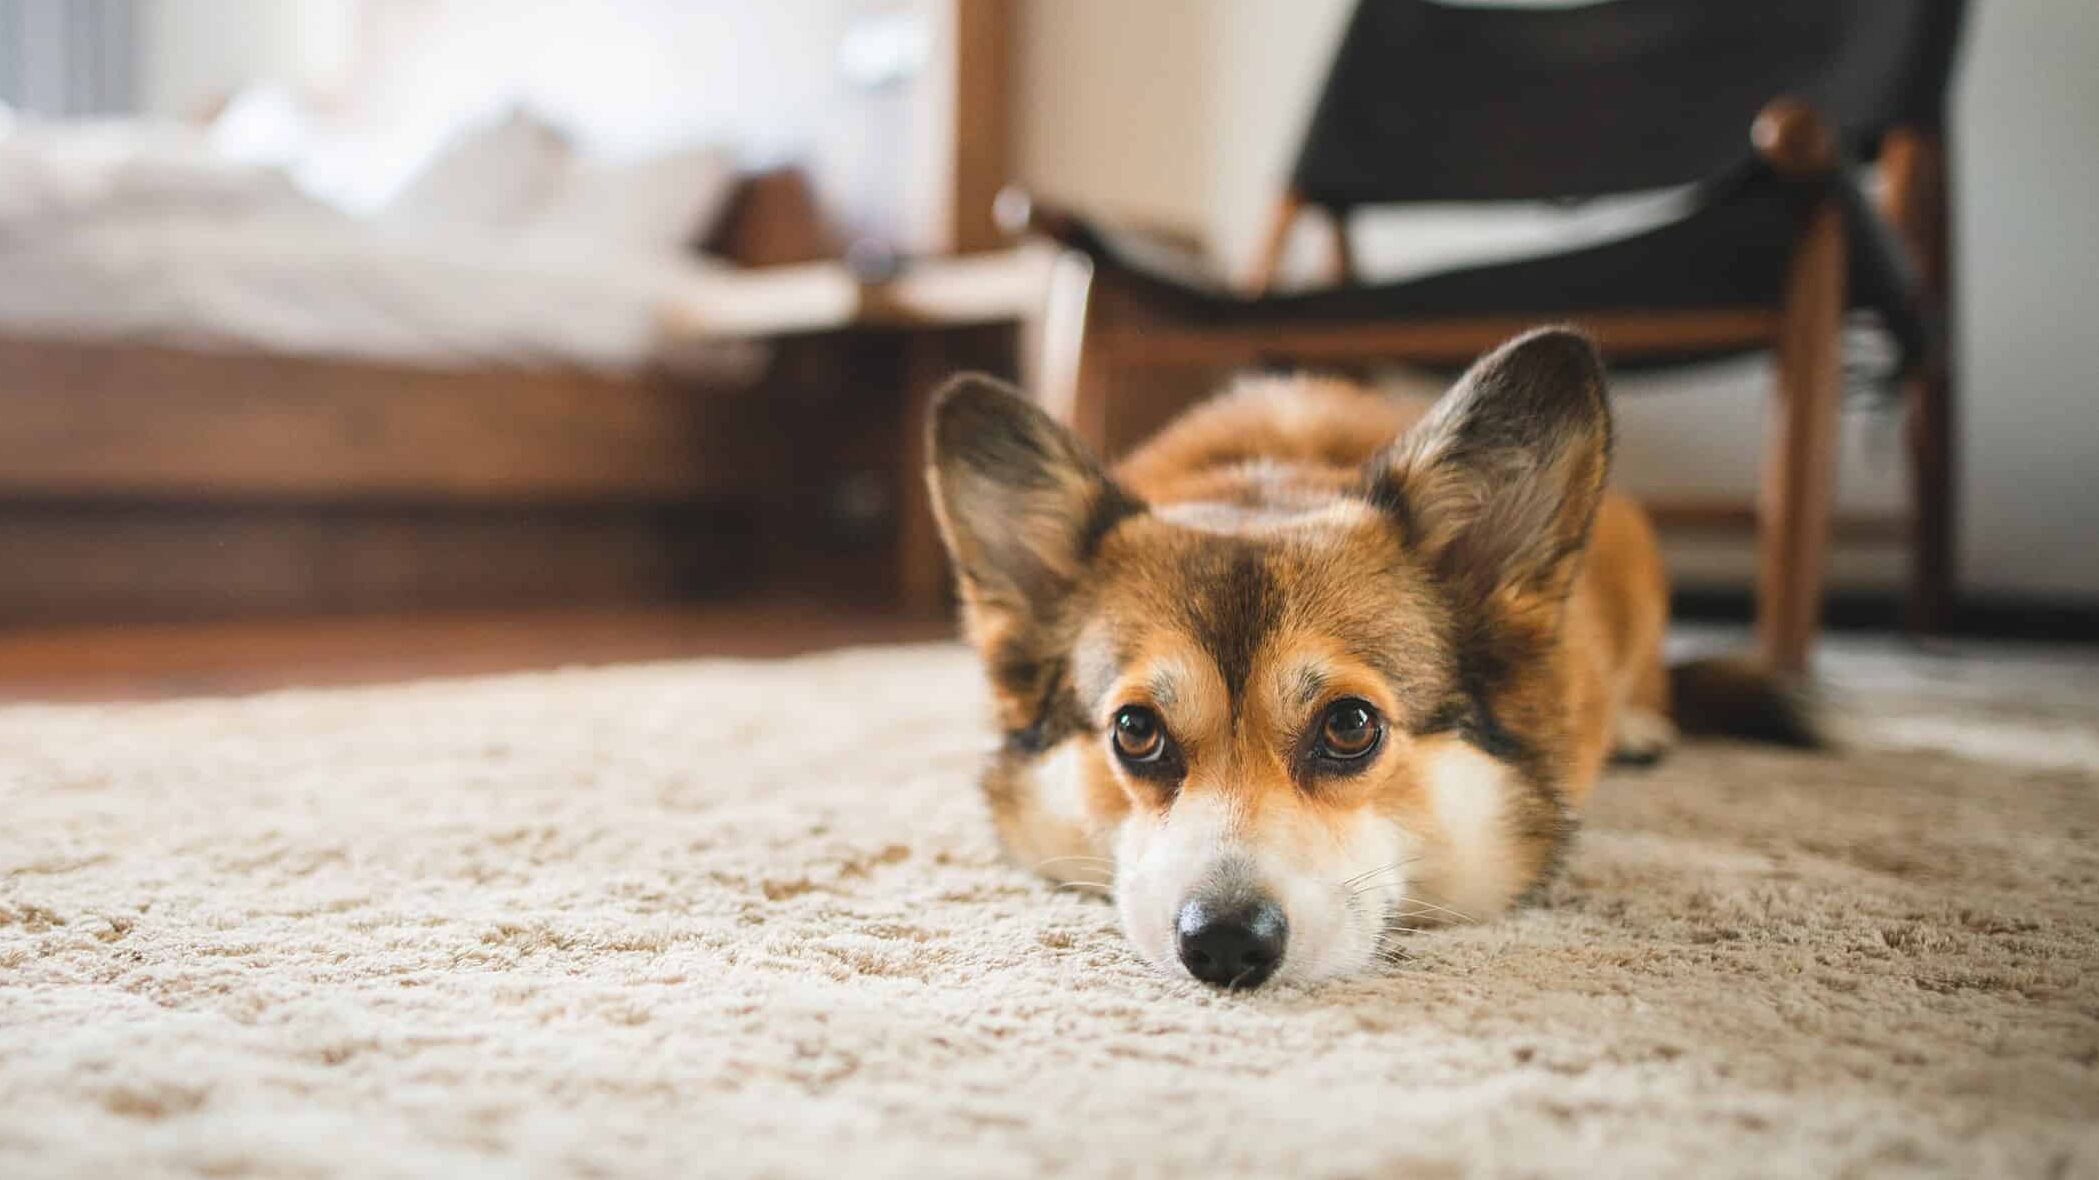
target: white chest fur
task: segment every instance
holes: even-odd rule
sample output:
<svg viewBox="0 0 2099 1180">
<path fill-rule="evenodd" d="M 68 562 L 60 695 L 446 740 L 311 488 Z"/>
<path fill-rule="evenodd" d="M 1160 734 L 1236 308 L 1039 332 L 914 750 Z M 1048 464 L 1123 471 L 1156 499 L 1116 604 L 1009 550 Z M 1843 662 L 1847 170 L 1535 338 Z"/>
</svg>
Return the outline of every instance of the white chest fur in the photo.
<svg viewBox="0 0 2099 1180">
<path fill-rule="evenodd" d="M 1482 920 L 1504 909 L 1528 884 L 1512 822 L 1512 794 L 1519 788 L 1511 768 L 1476 747 L 1455 739 L 1438 739 L 1431 745 L 1422 764 L 1429 809 L 1439 830 L 1429 840 L 1420 886 L 1436 903 L 1450 907 L 1471 920 Z"/>
</svg>

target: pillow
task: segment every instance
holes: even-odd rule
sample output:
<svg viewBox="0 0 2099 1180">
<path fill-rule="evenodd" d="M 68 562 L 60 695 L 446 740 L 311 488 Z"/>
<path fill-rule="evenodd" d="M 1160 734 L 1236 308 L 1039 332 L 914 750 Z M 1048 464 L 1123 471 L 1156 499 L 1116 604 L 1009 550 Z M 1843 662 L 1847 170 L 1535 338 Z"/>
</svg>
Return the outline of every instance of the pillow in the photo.
<svg viewBox="0 0 2099 1180">
<path fill-rule="evenodd" d="M 628 162 L 573 160 L 527 230 L 546 245 L 613 249 L 636 254 L 680 254 L 705 235 L 722 216 L 736 180 L 736 169 L 726 153 L 712 148 L 691 148 Z"/>
<path fill-rule="evenodd" d="M 315 114 L 300 94 L 281 84 L 261 83 L 243 87 L 232 96 L 209 124 L 206 140 L 218 156 L 235 162 L 285 168 L 295 166 L 309 148 L 314 137 Z"/>
<path fill-rule="evenodd" d="M 433 157 L 385 207 L 382 217 L 392 224 L 431 228 L 468 224 L 490 227 L 520 226 L 530 218 L 560 183 L 571 157 L 566 139 L 557 129 L 519 109 L 502 118 L 459 135 Z"/>
<path fill-rule="evenodd" d="M 172 215 L 227 217 L 312 208 L 280 169 L 224 159 L 211 150 L 204 137 L 185 126 L 126 119 L 31 123 L 0 139 L 0 220 L 19 230 L 37 217 L 104 218 Z"/>
</svg>

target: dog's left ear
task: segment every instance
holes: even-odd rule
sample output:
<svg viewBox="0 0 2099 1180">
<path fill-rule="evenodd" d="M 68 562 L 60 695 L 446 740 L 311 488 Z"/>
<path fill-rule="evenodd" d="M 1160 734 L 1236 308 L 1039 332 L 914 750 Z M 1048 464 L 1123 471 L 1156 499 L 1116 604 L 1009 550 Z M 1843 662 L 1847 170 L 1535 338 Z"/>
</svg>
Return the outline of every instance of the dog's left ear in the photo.
<svg viewBox="0 0 2099 1180">
<path fill-rule="evenodd" d="M 1074 436 L 1014 388 L 986 376 L 967 374 L 952 379 L 934 398 L 929 425 L 929 480 L 934 506 L 973 625 L 997 621 L 1008 625 L 1041 622 L 1069 593 L 1102 537 L 1118 521 L 1142 508 L 1120 490 Z"/>
<path fill-rule="evenodd" d="M 1519 337 L 1479 360 L 1418 424 L 1373 461 L 1366 475 L 1368 497 L 1397 519 L 1409 547 L 1424 557 L 1442 580 L 1474 606 L 1508 595 L 1562 599 L 1571 586 L 1608 473 L 1612 432 L 1601 359 L 1587 337 L 1565 328 L 1546 328 Z"/>
</svg>

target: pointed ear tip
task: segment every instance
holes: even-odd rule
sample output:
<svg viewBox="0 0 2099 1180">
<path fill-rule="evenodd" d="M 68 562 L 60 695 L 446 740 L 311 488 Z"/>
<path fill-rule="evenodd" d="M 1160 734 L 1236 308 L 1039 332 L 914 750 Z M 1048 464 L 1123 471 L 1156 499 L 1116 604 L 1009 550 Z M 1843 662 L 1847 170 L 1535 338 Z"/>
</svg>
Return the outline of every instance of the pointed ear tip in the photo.
<svg viewBox="0 0 2099 1180">
<path fill-rule="evenodd" d="M 1603 361 L 1599 348 L 1591 335 L 1573 325 L 1557 324 L 1534 328 L 1514 338 L 1496 350 L 1502 360 L 1521 358 L 1527 364 L 1550 365 L 1558 369 L 1598 374 L 1603 372 Z"/>
<path fill-rule="evenodd" d="M 1607 376 L 1603 356 L 1590 334 L 1568 325 L 1552 325 L 1532 329 L 1504 343 L 1476 365 L 1471 376 L 1490 385 L 1512 384 L 1518 388 L 1553 391 L 1556 403 L 1567 407 L 1582 406 L 1608 413 Z"/>
<path fill-rule="evenodd" d="M 927 427 L 930 439 L 936 450 L 955 439 L 959 433 L 987 420 L 1009 418 L 1017 411 L 1024 411 L 1028 404 L 1020 392 L 1004 382 L 983 373 L 965 372 L 951 377 L 937 389 L 930 399 L 927 414 Z"/>
<path fill-rule="evenodd" d="M 930 401 L 931 411 L 937 417 L 949 411 L 991 406 L 999 406 L 1024 399 L 1018 390 L 1002 380 L 980 372 L 962 372 L 950 377 L 935 391 Z"/>
</svg>

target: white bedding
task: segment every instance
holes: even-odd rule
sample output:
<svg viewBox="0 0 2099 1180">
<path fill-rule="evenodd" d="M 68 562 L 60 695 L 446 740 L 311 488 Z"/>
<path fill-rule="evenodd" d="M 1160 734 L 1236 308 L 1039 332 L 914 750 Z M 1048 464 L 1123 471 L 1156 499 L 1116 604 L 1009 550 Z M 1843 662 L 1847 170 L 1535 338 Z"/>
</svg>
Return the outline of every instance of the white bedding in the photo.
<svg viewBox="0 0 2099 1180">
<path fill-rule="evenodd" d="M 0 333 L 240 347 L 293 354 L 375 359 L 441 367 L 565 366 L 624 371 L 668 356 L 659 339 L 660 310 L 673 296 L 720 287 L 723 301 L 737 302 L 741 287 L 765 282 L 677 250 L 528 232 L 517 228 L 352 216 L 301 191 L 284 170 L 218 155 L 204 136 L 175 128 L 109 123 L 0 133 Z M 764 359 L 761 344 L 728 338 L 716 346 L 679 345 L 676 362 L 718 375 L 748 375 Z"/>
<path fill-rule="evenodd" d="M 0 118 L 0 226 L 31 231 L 61 231 L 84 220 L 145 214 L 186 213 L 221 217 L 318 206 L 280 169 L 215 153 L 205 136 L 179 125 L 113 120 L 46 125 Z"/>
<path fill-rule="evenodd" d="M 137 339 L 462 367 L 572 365 L 603 369 L 630 369 L 658 355 L 657 310 L 674 292 L 695 283 L 738 280 L 700 261 L 652 256 L 586 256 L 458 230 L 425 234 L 400 233 L 319 209 L 232 219 L 179 214 L 79 221 L 56 234 L 14 224 L 0 229 L 0 330 L 15 334 Z M 754 344 L 706 350 L 712 362 L 740 368 L 753 362 Z"/>
</svg>

